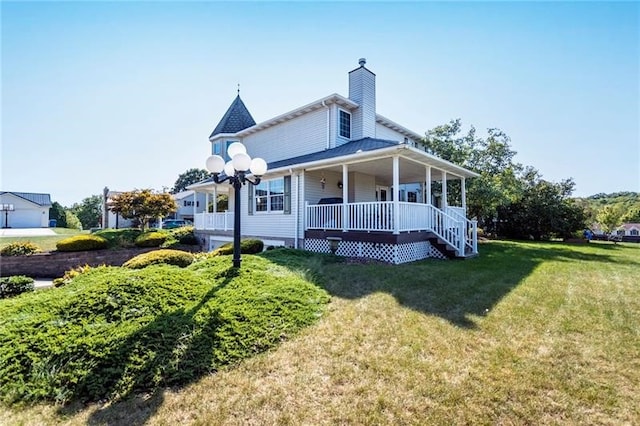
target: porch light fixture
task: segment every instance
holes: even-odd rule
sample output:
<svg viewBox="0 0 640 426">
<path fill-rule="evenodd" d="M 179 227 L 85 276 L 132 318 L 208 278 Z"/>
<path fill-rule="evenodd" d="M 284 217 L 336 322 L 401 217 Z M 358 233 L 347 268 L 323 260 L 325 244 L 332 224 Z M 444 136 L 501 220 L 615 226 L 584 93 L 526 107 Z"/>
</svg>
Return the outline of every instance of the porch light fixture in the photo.
<svg viewBox="0 0 640 426">
<path fill-rule="evenodd" d="M 234 221 L 233 268 L 239 268 L 241 264 L 240 244 L 241 228 L 240 192 L 243 185 L 247 183 L 254 185 L 259 185 L 261 178 L 267 171 L 267 163 L 261 158 L 251 158 L 246 152 L 245 146 L 239 142 L 234 142 L 228 148 L 227 153 L 232 160 L 225 163 L 224 159 L 221 156 L 213 155 L 207 158 L 206 165 L 208 171 L 212 173 L 214 182 L 218 184 L 228 181 L 234 188 Z M 225 177 L 220 179 L 220 174 L 224 171 Z M 253 180 L 247 176 L 253 176 Z"/>
<path fill-rule="evenodd" d="M 338 181 L 337 186 L 338 188 L 342 189 L 343 187 L 343 183 L 342 181 Z"/>
<path fill-rule="evenodd" d="M 322 178 L 320 180 L 322 190 L 326 189 L 325 188 L 326 180 L 324 176 L 322 176 Z"/>
<path fill-rule="evenodd" d="M 5 213 L 5 223 L 3 227 L 4 228 L 9 228 L 8 223 L 8 215 L 9 211 L 14 211 L 15 209 L 14 204 L 0 204 L 0 211 L 4 211 Z"/>
</svg>

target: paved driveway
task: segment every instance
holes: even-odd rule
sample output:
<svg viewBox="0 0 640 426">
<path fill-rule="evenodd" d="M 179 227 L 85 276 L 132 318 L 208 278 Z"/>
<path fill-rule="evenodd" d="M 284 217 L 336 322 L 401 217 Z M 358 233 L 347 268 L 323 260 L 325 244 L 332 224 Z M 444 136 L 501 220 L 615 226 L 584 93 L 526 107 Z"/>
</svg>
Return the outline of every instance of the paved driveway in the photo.
<svg viewBox="0 0 640 426">
<path fill-rule="evenodd" d="M 54 231 L 48 228 L 0 228 L 0 237 L 24 237 L 47 236 L 52 236 L 57 235 Z"/>
</svg>

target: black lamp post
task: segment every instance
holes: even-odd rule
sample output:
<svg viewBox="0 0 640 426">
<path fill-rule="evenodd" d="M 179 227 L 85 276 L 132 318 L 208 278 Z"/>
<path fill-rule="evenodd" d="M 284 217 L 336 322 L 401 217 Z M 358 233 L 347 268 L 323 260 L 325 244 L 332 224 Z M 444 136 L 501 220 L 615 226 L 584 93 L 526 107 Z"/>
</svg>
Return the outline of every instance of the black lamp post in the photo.
<svg viewBox="0 0 640 426">
<path fill-rule="evenodd" d="M 228 155 L 232 160 L 225 163 L 224 159 L 217 155 L 213 155 L 208 158 L 206 162 L 206 167 L 213 175 L 214 182 L 218 184 L 227 181 L 234 187 L 234 231 L 233 254 L 233 268 L 239 268 L 241 264 L 241 250 L 240 246 L 241 228 L 240 192 L 243 185 L 247 183 L 254 185 L 259 185 L 262 176 L 267 172 L 267 163 L 261 158 L 256 158 L 252 159 L 246 152 L 245 146 L 239 142 L 234 142 L 228 148 Z M 220 174 L 224 171 L 225 178 L 220 178 Z M 249 179 L 249 175 L 253 175 L 253 180 Z"/>
<path fill-rule="evenodd" d="M 8 221 L 8 215 L 9 211 L 14 211 L 15 209 L 14 205 L 12 204 L 0 204 L 0 211 L 4 211 L 5 213 L 5 223 L 3 227 L 4 228 L 9 228 Z"/>
</svg>

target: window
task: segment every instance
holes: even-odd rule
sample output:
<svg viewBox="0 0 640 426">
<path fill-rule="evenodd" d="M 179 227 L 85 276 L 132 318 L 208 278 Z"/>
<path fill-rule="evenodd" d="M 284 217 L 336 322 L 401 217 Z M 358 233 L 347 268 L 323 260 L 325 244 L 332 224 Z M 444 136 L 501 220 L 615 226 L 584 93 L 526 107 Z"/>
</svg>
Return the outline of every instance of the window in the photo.
<svg viewBox="0 0 640 426">
<path fill-rule="evenodd" d="M 259 185 L 255 186 L 255 212 L 280 212 L 284 211 L 284 192 L 285 187 L 284 182 L 284 178 L 265 181 L 261 181 Z"/>
<path fill-rule="evenodd" d="M 183 206 L 186 207 L 193 207 L 194 203 L 193 201 L 184 200 L 183 202 Z M 199 207 L 199 201 L 196 202 L 196 207 Z"/>
<path fill-rule="evenodd" d="M 343 110 L 339 110 L 339 136 L 346 138 L 351 138 L 351 114 Z"/>
<path fill-rule="evenodd" d="M 222 157 L 225 161 L 230 161 L 231 159 L 228 155 L 227 151 L 229 146 L 236 141 L 232 140 L 226 140 L 228 141 L 223 141 L 215 142 L 213 145 L 213 150 L 212 148 L 213 155 L 218 155 Z"/>
<path fill-rule="evenodd" d="M 636 229 L 631 229 L 629 235 L 632 236 L 636 236 L 640 235 L 640 231 Z"/>
<path fill-rule="evenodd" d="M 217 142 L 213 144 L 213 155 L 221 155 L 221 147 L 220 142 Z"/>
</svg>

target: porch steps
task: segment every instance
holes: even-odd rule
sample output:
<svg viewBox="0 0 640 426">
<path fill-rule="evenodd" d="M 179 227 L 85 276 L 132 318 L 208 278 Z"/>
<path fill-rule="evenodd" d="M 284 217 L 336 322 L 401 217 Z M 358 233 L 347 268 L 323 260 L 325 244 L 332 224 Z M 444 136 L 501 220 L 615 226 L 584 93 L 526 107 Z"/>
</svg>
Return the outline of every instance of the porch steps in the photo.
<svg viewBox="0 0 640 426">
<path fill-rule="evenodd" d="M 478 256 L 478 253 L 474 254 L 470 248 L 466 246 L 464 256 L 457 256 L 457 250 L 453 246 L 444 240 L 436 236 L 428 238 L 429 242 L 439 251 L 445 256 L 449 259 L 469 259 Z"/>
</svg>

